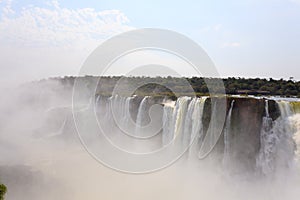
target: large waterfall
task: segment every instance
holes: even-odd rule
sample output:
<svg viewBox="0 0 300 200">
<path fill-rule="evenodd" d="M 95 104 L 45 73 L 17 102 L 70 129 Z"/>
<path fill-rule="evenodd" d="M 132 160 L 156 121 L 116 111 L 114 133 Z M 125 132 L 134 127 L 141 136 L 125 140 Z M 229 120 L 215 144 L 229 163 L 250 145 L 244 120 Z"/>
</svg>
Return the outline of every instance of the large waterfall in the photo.
<svg viewBox="0 0 300 200">
<path fill-rule="evenodd" d="M 176 139 L 179 139 L 184 146 L 190 145 L 193 141 L 193 139 L 202 135 L 202 116 L 205 102 L 208 97 L 197 98 L 181 97 L 174 101 L 167 99 L 160 99 L 159 102 L 163 107 L 161 126 L 161 144 L 164 146 L 169 144 Z M 143 132 L 143 126 L 146 126 L 150 122 L 148 114 L 150 107 L 149 103 L 152 98 L 147 96 L 138 101 L 138 97 L 121 97 L 116 95 L 111 97 L 104 98 L 98 96 L 96 100 L 97 111 L 103 124 L 109 124 L 109 127 L 117 126 L 123 131 L 131 133 L 139 138 L 143 138 L 147 137 L 147 134 Z M 130 112 L 133 110 L 132 107 L 136 107 L 135 112 Z M 138 105 L 134 105 L 137 101 Z"/>
<path fill-rule="evenodd" d="M 36 114 L 33 125 L 39 120 L 44 121 L 33 127 L 27 143 L 24 147 L 19 148 L 24 143 L 26 130 L 21 122 L 27 122 L 28 114 L 19 115 L 25 111 L 18 109 L 17 114 L 23 120 L 18 120 L 18 127 L 13 120 L 7 120 L 10 124 L 10 129 L 4 126 L 0 127 L 14 146 L 2 145 L 3 153 L 11 149 L 21 149 L 20 158 L 25 159 L 28 166 L 34 166 L 34 170 L 41 170 L 49 177 L 64 181 L 66 187 L 73 186 L 75 191 L 82 192 L 81 187 L 87 186 L 83 195 L 78 199 L 84 199 L 92 187 L 96 191 L 108 184 L 112 188 L 124 188 L 123 192 L 130 195 L 139 189 L 150 188 L 147 197 L 161 199 L 161 190 L 170 183 L 169 191 L 178 191 L 172 199 L 199 199 L 198 188 L 207 193 L 202 197 L 209 199 L 217 187 L 223 188 L 224 199 L 275 199 L 297 199 L 300 195 L 289 195 L 297 191 L 299 186 L 300 146 L 300 99 L 279 99 L 228 96 L 225 100 L 224 119 L 222 123 L 214 118 L 220 116 L 220 110 L 216 109 L 219 97 L 197 97 L 133 96 L 114 95 L 110 96 L 98 95 L 89 99 L 90 105 L 85 104 L 77 111 L 85 131 L 78 131 L 70 108 L 66 106 L 47 107 L 44 115 Z M 153 169 L 162 169 L 155 167 L 166 166 L 166 168 L 156 173 L 135 176 L 119 173 L 104 167 L 90 157 L 78 138 L 77 132 L 80 137 L 85 137 L 86 147 L 90 148 L 100 155 L 107 155 L 104 161 L 110 161 L 126 169 L 142 165 L 149 166 Z M 116 147 L 131 155 L 142 158 L 140 162 L 118 154 L 109 148 Z M 210 136 L 214 131 L 213 126 L 217 124 L 223 128 L 216 142 L 212 142 L 215 136 Z M 214 144 L 213 150 L 204 158 L 201 150 L 207 143 Z M 14 188 L 15 178 L 12 182 L 6 182 L 11 191 L 18 191 Z M 105 134 L 106 138 L 102 137 L 99 130 L 95 128 L 98 122 Z M 173 155 L 178 156 L 178 160 L 162 163 Z M 283 185 L 292 190 L 286 190 L 283 198 L 280 196 Z M 112 146 L 105 146 L 104 139 L 110 140 Z M 7 160 L 12 160 L 13 154 L 7 153 Z M 158 196 L 151 196 L 154 187 Z M 12 180 L 3 175 L 2 181 Z M 186 192 L 180 197 L 182 186 Z M 276 191 L 280 192 L 279 198 L 271 198 L 277 195 Z M 219 199 L 221 195 L 216 195 L 212 199 Z M 267 196 L 268 192 L 274 193 L 272 197 Z M 29 153 L 22 149 L 33 149 Z M 265 186 L 266 181 L 273 183 Z M 103 195 L 102 189 L 97 196 Z M 77 181 L 85 183 L 79 186 Z M 9 199 L 21 199 L 12 196 Z M 9 177 L 16 172 L 9 172 Z M 51 182 L 51 185 L 62 186 Z M 165 198 L 171 198 L 168 193 Z M 85 113 L 92 113 L 91 117 Z M 87 176 L 89 181 L 84 182 Z M 110 197 L 109 192 L 105 196 Z M 41 119 L 45 115 L 45 120 Z M 15 136 L 10 134 L 15 132 Z"/>
<path fill-rule="evenodd" d="M 297 147 L 293 138 L 295 131 L 292 124 L 291 117 L 295 114 L 292 110 L 291 103 L 286 101 L 277 101 L 276 103 L 278 107 L 280 112 L 280 116 L 275 120 L 270 117 L 269 110 L 269 102 L 267 99 L 265 102 L 265 115 L 263 119 L 260 138 L 260 142 L 261 142 L 259 154 L 257 158 L 257 166 L 263 174 L 267 175 L 273 173 L 277 170 L 280 170 L 284 168 L 288 168 L 292 165 Z"/>
<path fill-rule="evenodd" d="M 219 139 L 224 141 L 217 143 L 215 148 L 222 152 L 222 162 L 224 167 L 227 168 L 238 166 L 244 169 L 249 169 L 261 174 L 268 175 L 273 173 L 277 170 L 288 168 L 293 164 L 297 148 L 296 144 L 300 144 L 299 134 L 296 129 L 299 128 L 299 121 L 296 114 L 298 104 L 294 102 L 244 98 L 235 98 L 230 101 L 222 135 Z M 122 97 L 117 95 L 110 97 L 97 97 L 97 104 L 100 110 L 102 109 L 102 116 L 105 116 L 103 120 L 124 131 L 132 134 L 141 138 L 146 138 L 145 126 L 153 121 L 149 117 L 149 111 L 152 105 L 157 104 L 163 106 L 161 117 L 161 129 L 159 139 L 155 140 L 157 145 L 162 147 L 167 146 L 174 142 L 179 140 L 183 147 L 189 146 L 195 141 L 194 145 L 199 145 L 194 149 L 199 149 L 203 141 L 203 137 L 210 137 L 207 129 L 208 125 L 206 118 L 213 115 L 217 115 L 217 110 L 210 113 L 204 112 L 206 105 L 212 105 L 207 97 L 196 98 L 186 97 L 180 97 L 176 100 L 172 100 L 167 98 L 156 98 L 148 96 L 144 97 Z"/>
</svg>

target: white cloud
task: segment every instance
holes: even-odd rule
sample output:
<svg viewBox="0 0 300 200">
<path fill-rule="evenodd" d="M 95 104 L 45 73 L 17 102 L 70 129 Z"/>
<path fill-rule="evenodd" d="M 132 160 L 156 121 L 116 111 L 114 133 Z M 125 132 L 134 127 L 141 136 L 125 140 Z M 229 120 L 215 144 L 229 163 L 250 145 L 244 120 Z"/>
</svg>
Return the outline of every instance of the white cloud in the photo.
<svg viewBox="0 0 300 200">
<path fill-rule="evenodd" d="M 0 4 L 4 4 L 4 7 L 2 9 L 2 14 L 3 12 L 2 16 L 4 16 L 10 14 L 14 14 L 14 12 L 11 7 L 12 1 L 13 0 L 2 0 L 1 2 L 0 0 Z"/>
<path fill-rule="evenodd" d="M 114 10 L 96 11 L 92 8 L 72 9 L 62 8 L 57 1 L 52 1 L 48 8 L 32 6 L 22 8 L 21 12 L 17 13 L 11 9 L 11 1 L 7 1 L 6 5 L 2 8 L 3 14 L 0 21 L 0 40 L 2 44 L 10 43 L 34 46 L 63 46 L 85 41 L 104 39 L 113 34 L 119 33 L 131 29 L 127 24 L 129 21 L 127 17 L 119 10 Z"/>
<path fill-rule="evenodd" d="M 226 42 L 228 43 L 224 43 L 222 46 L 222 48 L 231 47 L 240 47 L 241 45 L 241 43 L 237 42 Z"/>
<path fill-rule="evenodd" d="M 124 13 L 118 10 L 106 10 L 98 11 L 92 8 L 85 8 L 73 9 L 61 7 L 58 1 L 53 1 L 42 7 L 32 5 L 24 7 L 19 10 L 14 10 L 14 3 L 10 0 L 0 0 L 0 72 L 2 76 L 0 80 L 0 84 L 17 81 L 19 82 L 53 76 L 76 75 L 82 64 L 92 50 L 107 38 L 119 33 L 132 29 L 129 25 L 129 20 Z"/>
</svg>

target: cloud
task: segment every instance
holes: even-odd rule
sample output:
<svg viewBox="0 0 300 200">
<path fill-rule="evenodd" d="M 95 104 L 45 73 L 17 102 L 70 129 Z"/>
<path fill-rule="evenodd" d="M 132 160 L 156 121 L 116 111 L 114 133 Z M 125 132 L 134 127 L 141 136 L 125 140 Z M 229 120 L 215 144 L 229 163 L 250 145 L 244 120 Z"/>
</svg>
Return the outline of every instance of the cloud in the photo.
<svg viewBox="0 0 300 200">
<path fill-rule="evenodd" d="M 11 7 L 12 3 L 12 0 L 0 0 L 0 4 L 4 4 L 4 7 L 2 9 L 2 14 L 3 12 L 2 16 L 10 14 L 14 14 L 14 12 Z"/>
<path fill-rule="evenodd" d="M 8 0 L 2 9 L 3 14 L 0 21 L 0 40 L 2 44 L 19 44 L 31 46 L 64 46 L 77 43 L 82 41 L 86 41 L 104 39 L 114 34 L 132 29 L 128 25 L 129 19 L 120 10 L 111 10 L 97 11 L 91 8 L 71 9 L 61 7 L 57 1 L 53 1 L 46 7 L 28 6 L 21 9 L 20 13 L 16 13 L 11 7 L 12 1 Z"/>
<path fill-rule="evenodd" d="M 233 47 L 240 47 L 241 45 L 241 43 L 237 42 L 226 42 L 228 43 L 224 43 L 222 46 L 222 48 Z"/>
<path fill-rule="evenodd" d="M 73 9 L 62 7 L 58 1 L 53 1 L 41 6 L 30 5 L 14 10 L 14 3 L 10 0 L 0 0 L 0 67 L 2 76 L 0 81 L 0 85 L 10 84 L 49 77 L 50 76 L 76 75 L 87 56 L 102 42 L 106 39 L 116 34 L 132 29 L 129 25 L 129 20 L 124 13 L 118 10 L 104 10 L 98 11 L 92 8 L 83 8 Z"/>
</svg>

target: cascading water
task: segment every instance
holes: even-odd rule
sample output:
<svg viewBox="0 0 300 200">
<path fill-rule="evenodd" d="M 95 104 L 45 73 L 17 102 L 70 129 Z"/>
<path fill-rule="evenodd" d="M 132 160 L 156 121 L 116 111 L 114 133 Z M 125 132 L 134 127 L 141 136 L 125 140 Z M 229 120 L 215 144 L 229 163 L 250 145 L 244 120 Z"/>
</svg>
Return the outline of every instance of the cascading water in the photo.
<svg viewBox="0 0 300 200">
<path fill-rule="evenodd" d="M 197 98 L 195 103 L 193 115 L 192 113 L 192 121 L 191 138 L 195 138 L 197 135 L 198 133 L 198 137 L 197 139 L 201 140 L 203 135 L 203 127 L 202 120 L 204 108 L 204 105 L 207 99 L 207 97 L 202 97 L 201 99 Z"/>
<path fill-rule="evenodd" d="M 294 156 L 295 147 L 293 137 L 293 131 L 290 125 L 289 117 L 293 114 L 289 103 L 282 101 L 277 102 L 280 112 L 280 117 L 274 121 L 272 119 L 269 114 L 268 105 L 268 100 L 266 100 L 265 108 L 266 110 L 266 115 L 263 119 L 262 127 L 261 132 L 261 146 L 257 160 L 257 166 L 265 176 L 273 173 L 277 170 L 285 168 L 289 168 L 292 164 Z"/>
<path fill-rule="evenodd" d="M 207 99 L 206 97 L 198 98 L 194 98 L 191 100 L 187 97 L 185 98 L 178 98 L 175 104 L 166 103 L 164 104 L 163 123 L 163 128 L 162 141 L 163 145 L 168 145 L 176 136 L 181 137 L 183 146 L 187 146 L 192 142 L 192 138 L 195 138 L 197 134 L 201 135 L 202 129 L 202 117 L 205 100 Z"/>
<path fill-rule="evenodd" d="M 191 139 L 196 138 L 197 134 L 199 139 L 200 138 L 202 134 L 202 118 L 204 105 L 205 101 L 208 98 L 204 97 L 201 97 L 203 98 L 193 98 L 191 102 L 189 104 L 187 112 L 185 118 L 183 134 L 182 139 L 183 146 L 185 146 L 190 145 L 193 141 Z"/>
<path fill-rule="evenodd" d="M 162 143 L 164 146 L 169 144 L 173 139 L 174 135 L 172 131 L 172 127 L 173 115 L 174 106 L 166 104 L 164 105 L 163 118 L 163 124 L 162 139 Z"/>
<path fill-rule="evenodd" d="M 182 140 L 183 146 L 185 146 L 189 144 L 191 139 L 192 133 L 191 131 L 193 130 L 192 128 L 193 122 L 192 124 L 193 118 L 193 114 L 195 110 L 195 106 L 197 101 L 197 98 L 193 98 L 190 102 L 187 109 L 186 115 L 184 119 L 184 127 L 183 131 Z"/>
<path fill-rule="evenodd" d="M 286 119 L 292 115 L 293 113 L 290 103 L 285 101 L 281 101 L 277 102 L 277 103 L 280 110 L 281 116 L 281 118 Z"/>
<path fill-rule="evenodd" d="M 271 173 L 274 169 L 273 161 L 274 159 L 274 154 L 273 156 L 275 145 L 278 139 L 277 137 L 272 130 L 273 121 L 269 114 L 269 103 L 267 99 L 265 102 L 265 115 L 263 118 L 262 126 L 260 136 L 260 150 L 257 159 L 257 167 L 261 170 L 263 174 L 267 174 Z"/>
<path fill-rule="evenodd" d="M 294 133 L 293 138 L 294 141 L 296 146 L 295 155 L 295 160 L 299 165 L 300 159 L 300 101 L 295 101 L 297 102 L 290 102 L 289 105 L 293 113 L 293 114 L 290 118 L 289 116 L 289 121 L 291 125 L 291 129 L 292 129 Z"/>
<path fill-rule="evenodd" d="M 173 125 L 172 130 L 174 133 L 174 137 L 180 136 L 180 135 L 184 129 L 185 116 L 188 108 L 188 104 L 190 100 L 190 97 L 181 97 L 177 99 L 175 110 L 173 112 Z"/>
<path fill-rule="evenodd" d="M 223 132 L 224 134 L 224 150 L 223 161 L 223 165 L 224 167 L 228 167 L 230 164 L 230 159 L 231 155 L 230 148 L 231 135 L 230 135 L 232 112 L 235 100 L 232 100 L 230 108 L 228 112 L 228 113 L 225 124 L 225 128 Z"/>
<path fill-rule="evenodd" d="M 257 172 L 266 175 L 272 174 L 278 169 L 284 167 L 289 167 L 294 157 L 294 140 L 300 147 L 300 132 L 294 129 L 300 130 L 300 117 L 295 114 L 298 103 L 282 101 L 275 101 L 276 106 L 280 112 L 280 116 L 274 120 L 270 117 L 274 115 L 274 106 L 269 108 L 271 100 L 265 100 L 264 105 L 264 114 L 260 128 L 259 137 L 259 145 L 254 159 Z M 197 148 L 201 145 L 201 140 L 202 136 L 211 137 L 209 131 L 204 135 L 202 120 L 206 97 L 198 98 L 180 97 L 175 101 L 166 99 L 159 100 L 163 106 L 162 123 L 161 145 L 166 146 L 175 139 L 179 141 L 183 148 L 190 145 L 194 138 L 198 139 Z M 123 97 L 116 95 L 108 98 L 97 96 L 96 106 L 102 106 L 101 116 L 104 116 L 104 120 L 108 125 L 114 127 L 118 121 L 123 130 L 133 130 L 133 134 L 137 136 L 142 136 L 141 128 L 145 123 L 149 106 L 153 100 L 148 96 L 143 98 L 140 102 L 138 106 L 133 102 L 134 97 Z M 232 167 L 236 164 L 237 154 L 240 148 L 236 143 L 239 139 L 240 135 L 235 123 L 241 123 L 236 118 L 233 124 L 232 118 L 233 112 L 237 112 L 240 105 L 235 102 L 240 100 L 233 99 L 231 102 L 225 122 L 223 133 L 224 137 L 223 155 L 222 162 L 223 166 L 228 169 Z M 137 106 L 136 120 L 135 124 L 129 123 L 131 118 L 131 111 Z M 212 109 L 212 118 L 218 114 L 217 110 Z M 127 126 L 131 124 L 132 128 Z M 253 146 L 256 140 L 253 140 Z M 212 108 L 215 106 L 212 103 Z M 294 131 L 297 134 L 293 135 Z"/>
<path fill-rule="evenodd" d="M 129 123 L 131 118 L 130 109 L 132 98 L 133 97 L 128 97 L 126 98 L 125 99 L 124 107 L 122 109 L 122 113 L 121 118 L 122 116 L 121 125 L 123 129 L 124 127 L 125 131 L 128 131 L 129 128 L 132 128 L 128 126 L 132 124 L 130 123 Z"/>
<path fill-rule="evenodd" d="M 291 117 L 293 114 L 292 109 L 289 103 L 290 102 L 283 102 L 284 104 L 284 110 L 280 110 L 281 115 L 275 122 L 273 129 L 274 131 L 277 135 L 279 139 L 276 148 L 276 166 L 280 168 L 289 168 L 293 165 L 295 160 L 296 144 L 293 138 L 295 133 L 295 131 L 291 125 Z M 277 102 L 277 104 L 283 103 L 281 102 Z"/>
<path fill-rule="evenodd" d="M 106 100 L 105 109 L 105 116 L 104 118 L 109 122 L 111 121 L 112 117 L 112 109 L 113 103 L 112 103 L 114 98 L 116 97 L 112 96 L 110 97 Z"/>
<path fill-rule="evenodd" d="M 300 161 L 300 113 L 298 113 L 294 114 L 291 118 L 290 116 L 290 122 L 292 127 L 294 131 L 293 139 L 294 139 L 296 146 L 297 147 L 295 153 L 295 160 L 298 164 Z"/>
<path fill-rule="evenodd" d="M 273 171 L 273 167 L 272 163 L 273 159 L 274 145 L 276 143 L 277 137 L 271 132 L 272 126 L 273 121 L 269 114 L 269 103 L 267 99 L 265 102 L 265 115 L 263 118 L 262 126 L 260 134 L 260 150 L 256 161 L 257 167 L 261 170 L 263 174 L 268 174 Z"/>
<path fill-rule="evenodd" d="M 202 138 L 203 133 L 202 124 L 202 119 L 205 101 L 206 101 L 207 97 L 200 98 L 193 98 L 192 100 L 189 98 L 178 98 L 175 104 L 167 102 L 164 104 L 163 123 L 162 143 L 164 146 L 170 144 L 173 140 L 178 139 L 181 143 L 181 147 L 184 149 L 188 147 L 193 143 L 194 139 L 198 140 Z M 189 155 L 192 151 L 192 148 L 189 148 Z M 194 143 L 195 147 L 197 145 Z"/>
<path fill-rule="evenodd" d="M 136 122 L 135 135 L 137 136 L 141 136 L 143 135 L 142 130 L 142 126 L 144 125 L 145 117 L 146 112 L 147 102 L 149 98 L 149 96 L 147 96 L 143 98 L 139 106 L 137 115 Z"/>
<path fill-rule="evenodd" d="M 163 121 L 163 132 L 162 141 L 163 145 L 166 145 L 170 143 L 175 137 L 179 136 L 182 130 L 184 130 L 184 123 L 185 115 L 187 111 L 188 107 L 188 101 L 191 99 L 188 97 L 181 97 L 179 98 L 178 98 L 174 106 L 172 105 L 165 104 L 164 108 Z"/>
</svg>

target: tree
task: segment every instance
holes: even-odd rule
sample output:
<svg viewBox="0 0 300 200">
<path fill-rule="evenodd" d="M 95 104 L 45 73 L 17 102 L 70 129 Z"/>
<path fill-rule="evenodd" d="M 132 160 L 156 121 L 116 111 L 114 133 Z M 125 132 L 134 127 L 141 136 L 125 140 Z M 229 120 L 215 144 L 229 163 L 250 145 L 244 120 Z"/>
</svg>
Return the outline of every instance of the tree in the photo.
<svg viewBox="0 0 300 200">
<path fill-rule="evenodd" d="M 4 196 L 7 190 L 6 186 L 2 184 L 0 184 L 0 200 L 4 200 Z"/>
</svg>

